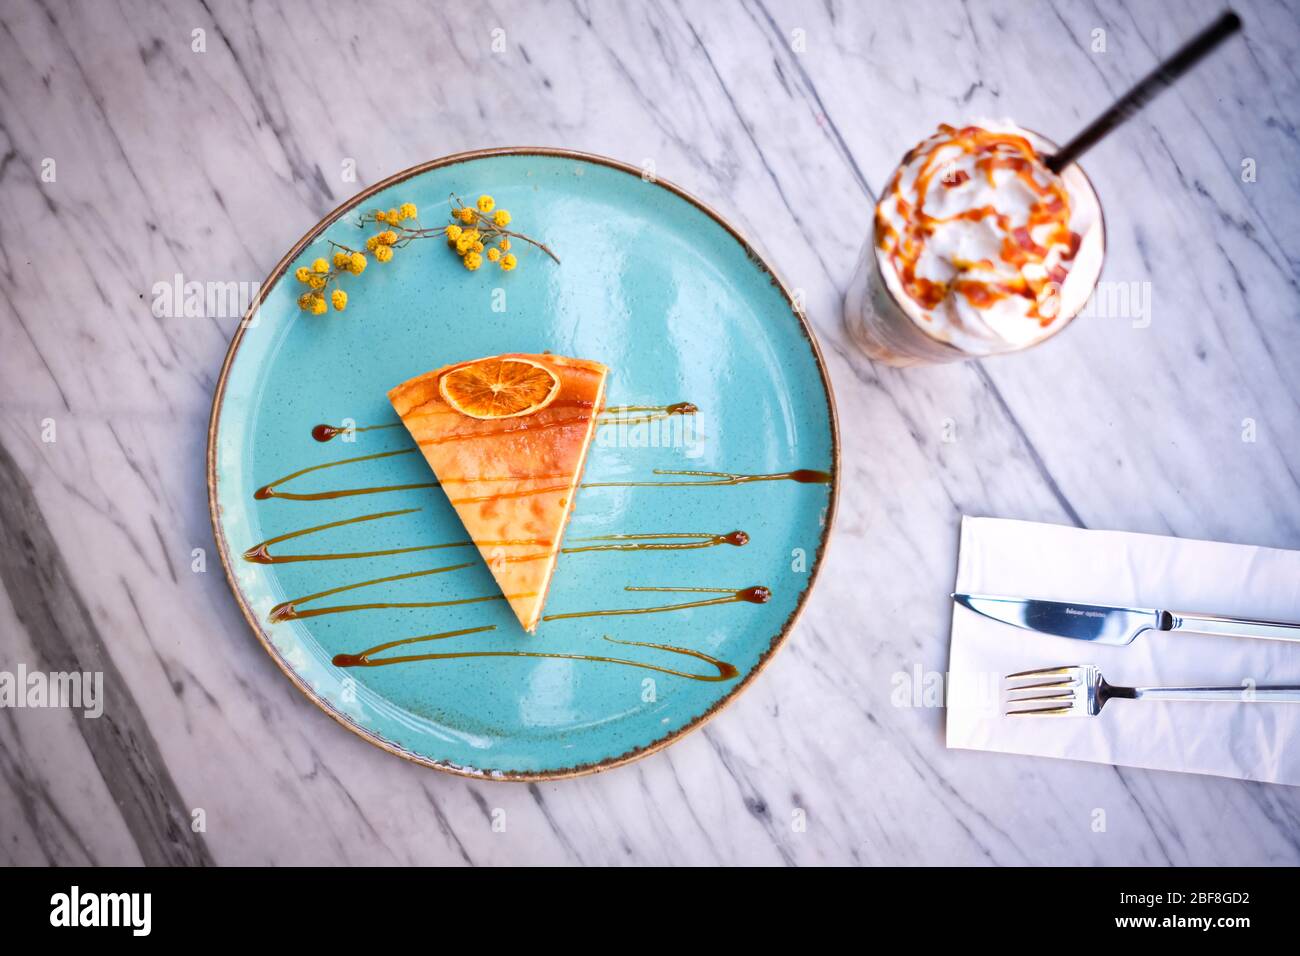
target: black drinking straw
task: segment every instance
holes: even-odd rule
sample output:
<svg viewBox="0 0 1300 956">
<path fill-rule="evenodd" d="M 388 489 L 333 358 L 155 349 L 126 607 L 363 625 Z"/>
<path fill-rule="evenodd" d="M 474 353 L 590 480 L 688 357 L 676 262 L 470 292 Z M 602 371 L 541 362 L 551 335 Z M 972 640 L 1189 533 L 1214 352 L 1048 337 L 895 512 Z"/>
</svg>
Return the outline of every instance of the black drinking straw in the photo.
<svg viewBox="0 0 1300 956">
<path fill-rule="evenodd" d="M 1241 27 L 1241 20 L 1235 12 L 1228 10 L 1149 74 L 1056 153 L 1044 161 L 1053 172 L 1058 174 L 1094 145 L 1132 116 Z"/>
</svg>

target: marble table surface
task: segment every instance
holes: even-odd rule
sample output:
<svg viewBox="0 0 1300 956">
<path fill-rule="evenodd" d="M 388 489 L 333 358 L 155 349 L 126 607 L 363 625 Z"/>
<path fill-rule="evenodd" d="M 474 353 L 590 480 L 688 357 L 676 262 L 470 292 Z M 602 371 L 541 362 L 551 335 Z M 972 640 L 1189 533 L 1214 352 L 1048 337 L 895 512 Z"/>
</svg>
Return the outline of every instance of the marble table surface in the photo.
<svg viewBox="0 0 1300 956">
<path fill-rule="evenodd" d="M 1105 205 L 1110 239 L 1105 281 L 1150 292 L 1145 318 L 1096 315 L 1031 353 L 974 364 L 897 372 L 856 354 L 840 325 L 841 301 L 879 189 L 902 152 L 940 121 L 1004 115 L 1059 139 L 1082 125 L 1216 11 L 1217 2 L 1086 2 L 817 2 L 448 4 L 171 3 L 9 0 L 0 18 L 0 669 L 103 670 L 109 707 L 98 721 L 58 709 L 0 709 L 0 863 L 1300 864 L 1300 790 L 1221 779 L 945 749 L 942 708 L 894 706 L 895 675 L 944 671 L 959 516 L 978 514 L 1300 548 L 1300 7 L 1295 0 L 1241 0 L 1247 32 L 1092 153 L 1085 164 Z M 448 776 L 397 760 L 336 727 L 281 676 L 242 621 L 213 551 L 203 474 L 211 393 L 237 316 L 155 317 L 150 290 L 173 279 L 258 282 L 315 220 L 363 186 L 427 158 L 479 146 L 564 146 L 644 163 L 726 213 L 803 294 L 829 365 L 842 422 L 842 501 L 825 570 L 791 642 L 749 691 L 715 721 L 660 754 L 602 775 L 538 785 L 493 784 Z"/>
</svg>

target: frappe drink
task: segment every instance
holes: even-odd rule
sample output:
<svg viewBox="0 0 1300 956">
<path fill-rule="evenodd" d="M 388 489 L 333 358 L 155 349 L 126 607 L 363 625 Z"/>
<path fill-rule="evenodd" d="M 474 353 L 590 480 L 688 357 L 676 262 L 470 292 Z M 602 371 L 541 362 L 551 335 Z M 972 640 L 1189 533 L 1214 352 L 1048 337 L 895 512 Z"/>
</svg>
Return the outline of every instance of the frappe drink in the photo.
<svg viewBox="0 0 1300 956">
<path fill-rule="evenodd" d="M 850 332 L 872 359 L 898 366 L 941 363 L 1025 349 L 1059 332 L 1085 305 L 1096 286 L 1105 254 L 1104 226 L 1099 202 L 1088 179 L 1076 164 L 1055 175 L 1043 162 L 1056 148 L 1037 134 L 1006 122 L 978 122 L 960 128 L 944 125 L 905 156 L 878 200 L 873 229 L 846 297 L 845 318 Z"/>
</svg>

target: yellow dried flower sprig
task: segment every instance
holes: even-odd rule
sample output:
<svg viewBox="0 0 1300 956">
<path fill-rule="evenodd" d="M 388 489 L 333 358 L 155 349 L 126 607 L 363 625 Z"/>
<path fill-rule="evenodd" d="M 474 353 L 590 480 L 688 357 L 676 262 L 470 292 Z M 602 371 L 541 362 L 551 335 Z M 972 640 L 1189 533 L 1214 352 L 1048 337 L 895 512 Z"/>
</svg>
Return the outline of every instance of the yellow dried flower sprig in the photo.
<svg viewBox="0 0 1300 956">
<path fill-rule="evenodd" d="M 494 197 L 482 194 L 473 206 L 463 202 L 458 196 L 452 195 L 451 224 L 444 228 L 448 246 L 458 253 L 467 269 L 475 272 L 486 261 L 496 264 L 504 271 L 512 271 L 519 264 L 516 256 L 509 251 L 511 247 L 510 238 L 517 238 L 536 246 L 558 263 L 559 259 L 546 245 L 507 228 L 513 220 L 508 210 L 497 207 Z"/>
<path fill-rule="evenodd" d="M 297 299 L 300 309 L 315 315 L 325 314 L 331 306 L 340 313 L 346 309 L 348 298 L 347 293 L 338 287 L 330 290 L 329 286 L 344 274 L 360 275 L 367 267 L 367 258 L 361 253 L 347 248 L 331 241 L 330 245 L 335 249 L 331 262 L 319 257 L 309 266 L 299 267 L 295 273 L 296 280 L 307 286 L 307 290 Z"/>
<path fill-rule="evenodd" d="M 507 228 L 511 221 L 509 210 L 497 208 L 494 197 L 481 195 L 474 206 L 469 206 L 453 194 L 451 198 L 450 222 L 443 227 L 425 228 L 418 224 L 418 208 L 411 202 L 395 208 L 362 214 L 357 221 L 358 229 L 372 223 L 386 227 L 365 239 L 365 250 L 381 263 L 393 261 L 395 251 L 418 239 L 440 237 L 458 254 L 467 270 L 476 271 L 487 261 L 508 272 L 516 268 L 519 262 L 511 250 L 511 238 L 520 239 L 539 248 L 559 264 L 559 258 L 544 244 Z M 332 304 L 336 311 L 344 311 L 348 301 L 347 293 L 338 288 L 330 290 L 329 286 L 345 273 L 361 275 L 368 262 L 364 253 L 331 240 L 333 262 L 318 258 L 310 267 L 300 267 L 294 275 L 308 288 L 298 299 L 300 308 L 313 314 L 324 314 Z"/>
<path fill-rule="evenodd" d="M 505 271 L 511 271 L 519 264 L 516 256 L 509 252 L 511 237 L 535 245 L 558 263 L 559 259 L 547 245 L 508 228 L 513 220 L 508 210 L 497 207 L 495 199 L 489 195 L 481 195 L 473 206 L 452 194 L 448 225 L 424 229 L 417 224 L 408 224 L 404 220 L 413 219 L 415 207 L 409 203 L 397 209 L 375 211 L 361 216 L 357 224 L 363 227 L 371 222 L 388 227 L 366 239 L 366 248 L 384 261 L 392 260 L 392 252 L 382 252 L 383 246 L 396 250 L 419 238 L 444 237 L 449 247 L 457 253 L 468 270 L 475 271 L 486 261 L 497 264 Z"/>
</svg>

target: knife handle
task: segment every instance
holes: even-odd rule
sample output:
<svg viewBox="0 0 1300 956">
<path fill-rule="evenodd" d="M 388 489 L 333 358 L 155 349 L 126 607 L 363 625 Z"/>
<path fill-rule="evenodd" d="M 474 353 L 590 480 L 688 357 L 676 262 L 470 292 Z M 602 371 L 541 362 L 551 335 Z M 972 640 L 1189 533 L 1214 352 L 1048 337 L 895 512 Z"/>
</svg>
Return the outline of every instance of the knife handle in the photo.
<svg viewBox="0 0 1300 956">
<path fill-rule="evenodd" d="M 1172 613 L 1172 629 L 1207 634 L 1300 642 L 1300 624 L 1253 620 L 1200 614 Z"/>
</svg>

